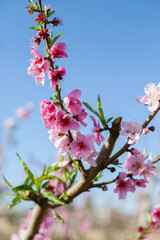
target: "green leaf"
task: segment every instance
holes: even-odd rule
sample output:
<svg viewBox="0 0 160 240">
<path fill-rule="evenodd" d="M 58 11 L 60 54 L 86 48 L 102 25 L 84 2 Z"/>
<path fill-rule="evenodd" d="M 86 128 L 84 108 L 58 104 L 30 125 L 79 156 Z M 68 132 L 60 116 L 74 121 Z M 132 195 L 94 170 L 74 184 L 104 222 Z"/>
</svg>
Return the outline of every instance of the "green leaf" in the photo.
<svg viewBox="0 0 160 240">
<path fill-rule="evenodd" d="M 51 28 L 50 33 L 50 39 L 52 42 L 53 36 L 53 32 Z"/>
<path fill-rule="evenodd" d="M 100 171 L 96 176 L 94 179 L 94 181 L 98 181 L 100 178 L 101 176 L 102 178 L 102 171 Z"/>
<path fill-rule="evenodd" d="M 107 121 L 108 124 L 113 118 L 114 117 L 110 117 Z"/>
<path fill-rule="evenodd" d="M 46 53 L 46 55 L 49 56 L 50 54 L 48 49 L 45 43 L 44 42 L 44 46 Z"/>
<path fill-rule="evenodd" d="M 144 157 L 146 154 L 146 148 L 145 146 L 143 153 Z"/>
<path fill-rule="evenodd" d="M 41 23 L 37 22 L 39 29 L 39 30 L 43 30 L 43 27 Z"/>
<path fill-rule="evenodd" d="M 152 217 L 150 213 L 147 213 L 147 221 L 148 223 L 152 222 Z"/>
<path fill-rule="evenodd" d="M 13 188 L 13 187 L 7 180 L 3 175 L 3 178 L 7 185 L 11 188 Z"/>
<path fill-rule="evenodd" d="M 46 188 L 48 186 L 49 182 L 50 181 L 45 182 L 41 187 L 42 188 Z"/>
<path fill-rule="evenodd" d="M 41 192 L 43 193 L 41 194 L 50 200 L 58 204 L 63 205 L 68 205 L 68 204 L 61 200 L 56 196 L 52 193 L 47 191 L 43 191 L 45 192 Z"/>
<path fill-rule="evenodd" d="M 47 17 L 47 5 L 45 3 L 44 12 Z"/>
<path fill-rule="evenodd" d="M 25 163 L 19 155 L 17 152 L 17 155 L 22 166 L 30 179 L 34 182 L 35 182 L 35 179 L 33 174 L 29 169 Z"/>
<path fill-rule="evenodd" d="M 14 206 L 21 202 L 22 198 L 23 199 L 22 195 L 19 195 L 15 197 L 12 201 L 8 207 L 8 209 L 10 209 Z"/>
<path fill-rule="evenodd" d="M 35 179 L 39 182 L 40 182 L 44 180 L 53 179 L 54 180 L 55 179 L 63 183 L 65 182 L 60 178 L 56 176 L 48 175 L 50 176 L 40 176 L 42 177 Z"/>
<path fill-rule="evenodd" d="M 38 6 L 32 1 L 34 0 L 30 0 L 30 2 L 28 3 L 32 4 L 32 8 L 37 9 L 38 9 Z"/>
<path fill-rule="evenodd" d="M 27 177 L 24 182 L 25 185 L 28 185 L 30 180 L 32 180 L 28 177 Z"/>
<path fill-rule="evenodd" d="M 77 174 L 77 170 L 76 168 L 75 172 L 71 178 L 70 177 L 71 184 L 73 184 L 76 178 Z"/>
<path fill-rule="evenodd" d="M 64 223 L 64 221 L 62 217 L 56 212 L 54 210 L 53 215 L 54 213 L 54 219 L 58 218 L 60 221 L 60 222 Z"/>
<path fill-rule="evenodd" d="M 44 173 L 44 175 L 48 175 L 53 172 L 59 169 L 60 167 L 59 166 L 59 162 L 56 162 L 54 163 L 47 168 Z"/>
<path fill-rule="evenodd" d="M 99 118 L 103 125 L 104 126 L 106 127 L 107 125 L 104 114 L 101 102 L 100 96 L 98 94 L 97 105 L 100 116 L 100 118 Z"/>
<path fill-rule="evenodd" d="M 56 11 L 57 10 L 54 10 L 52 11 L 47 14 L 47 18 L 48 18 L 53 15 Z"/>
<path fill-rule="evenodd" d="M 99 117 L 100 117 L 100 116 L 96 110 L 92 110 L 94 109 L 86 102 L 82 102 L 85 106 L 87 108 L 93 113 Z"/>
<path fill-rule="evenodd" d="M 16 194 L 10 193 L 0 193 L 0 196 L 11 195 L 12 196 L 16 196 Z"/>
<path fill-rule="evenodd" d="M 39 30 L 37 31 L 42 30 L 38 27 L 32 26 L 29 27 L 30 29 Z"/>
<path fill-rule="evenodd" d="M 20 185 L 12 189 L 14 191 L 33 191 L 33 189 L 29 186 L 25 184 L 21 185 Z"/>
<path fill-rule="evenodd" d="M 61 32 L 52 40 L 51 45 L 53 45 L 58 39 L 62 34 L 64 32 Z"/>
<path fill-rule="evenodd" d="M 100 115 L 102 118 L 102 119 L 106 120 L 105 119 L 102 106 L 100 96 L 98 95 L 97 101 L 97 105 Z"/>
</svg>

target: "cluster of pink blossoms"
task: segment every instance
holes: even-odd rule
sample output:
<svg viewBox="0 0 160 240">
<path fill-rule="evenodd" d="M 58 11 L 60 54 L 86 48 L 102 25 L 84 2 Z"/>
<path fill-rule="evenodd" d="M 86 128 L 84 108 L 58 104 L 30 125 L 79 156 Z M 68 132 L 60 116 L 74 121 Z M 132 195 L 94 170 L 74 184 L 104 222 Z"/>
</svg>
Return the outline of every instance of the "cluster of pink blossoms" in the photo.
<svg viewBox="0 0 160 240">
<path fill-rule="evenodd" d="M 45 127 L 49 129 L 50 136 L 49 139 L 54 142 L 55 146 L 58 150 L 58 154 L 65 156 L 69 152 L 70 156 L 76 159 L 80 159 L 81 158 L 92 166 L 96 166 L 94 159 L 98 154 L 95 150 L 94 143 L 96 141 L 98 146 L 104 138 L 102 136 L 97 140 L 93 134 L 84 135 L 79 132 L 81 131 L 74 131 L 79 129 L 81 124 L 84 126 L 88 126 L 84 121 L 88 113 L 82 108 L 82 104 L 80 101 L 81 92 L 77 89 L 75 89 L 64 98 L 63 102 L 67 110 L 57 110 L 57 106 L 55 103 L 46 101 L 47 100 L 41 100 L 40 104 L 41 108 L 40 110 L 43 122 Z M 96 127 L 97 131 L 93 130 L 98 137 L 98 130 Z M 70 160 L 64 163 L 70 163 Z"/>
<path fill-rule="evenodd" d="M 135 149 L 132 151 L 133 152 L 128 154 L 128 159 L 125 164 L 124 167 L 126 171 L 127 171 L 129 175 L 135 176 L 139 175 L 139 177 L 143 177 L 144 178 L 138 179 L 130 178 L 125 172 L 121 172 L 117 181 L 116 182 L 116 187 L 114 191 L 115 193 L 119 193 L 119 199 L 125 199 L 128 191 L 134 192 L 136 189 L 136 187 L 141 187 L 145 188 L 148 181 L 149 177 L 154 177 L 156 173 L 155 169 L 152 165 L 152 156 L 150 155 L 147 163 L 144 162 L 145 156 L 140 152 L 136 149 Z M 127 181 L 126 179 L 127 177 Z"/>
<path fill-rule="evenodd" d="M 158 232 L 160 232 L 160 205 L 156 205 L 151 213 L 152 221 L 150 223 L 149 227 L 152 229 L 154 229 Z"/>
<path fill-rule="evenodd" d="M 62 80 L 62 77 L 66 75 L 66 71 L 64 67 L 61 67 L 57 69 L 54 69 L 54 71 L 50 70 L 50 62 L 47 60 L 32 46 L 32 48 L 31 53 L 33 54 L 35 58 L 31 59 L 30 62 L 31 66 L 28 69 L 28 75 L 32 77 L 35 77 L 36 84 L 38 85 L 42 84 L 43 87 L 44 83 L 46 72 L 48 72 L 48 76 L 50 80 L 50 84 L 52 89 L 54 89 L 57 84 L 58 84 L 59 80 Z M 68 57 L 67 53 L 65 52 L 66 48 L 66 44 L 63 42 L 59 42 L 57 43 L 51 47 L 50 51 L 51 57 L 53 60 L 57 58 L 61 58 Z M 40 31 L 38 32 L 38 36 L 44 39 L 46 39 L 48 35 L 47 36 L 48 32 Z M 37 37 L 36 39 L 35 43 L 37 41 Z"/>
<path fill-rule="evenodd" d="M 104 139 L 104 138 L 101 134 L 100 123 L 95 120 L 93 116 L 90 116 L 93 122 L 94 127 L 93 131 L 94 135 L 92 134 L 85 135 L 79 132 L 80 125 L 87 126 L 84 120 L 88 115 L 86 110 L 82 108 L 82 104 L 80 100 L 81 94 L 81 90 L 76 89 L 71 92 L 62 100 L 60 94 L 57 100 L 52 102 L 45 100 L 40 100 L 40 111 L 42 119 L 46 128 L 51 130 L 49 132 L 50 136 L 49 139 L 53 142 L 55 146 L 58 150 L 58 154 L 65 156 L 68 154 L 74 159 L 65 159 L 63 163 L 61 161 L 60 166 L 62 167 L 70 165 L 72 160 L 78 159 L 82 159 L 87 162 L 91 165 L 95 167 L 96 163 L 94 159 L 98 154 L 95 149 L 94 145 L 95 141 L 99 146 Z M 60 58 L 66 58 L 69 56 L 66 52 L 66 44 L 63 42 L 57 42 L 51 46 L 50 43 L 51 41 L 48 29 L 43 27 L 43 29 L 39 29 L 37 36 L 32 39 L 32 42 L 38 47 L 42 39 L 48 42 L 48 57 L 44 58 L 33 46 L 31 52 L 35 57 L 29 61 L 31 65 L 28 69 L 29 76 L 34 77 L 37 85 L 44 84 L 44 79 L 47 72 L 50 82 L 50 89 L 56 89 L 56 91 L 60 91 L 58 84 L 61 79 L 66 75 L 66 71 L 64 67 L 53 66 L 55 62 L 51 63 L 52 59 L 54 61 Z M 47 16 L 41 13 L 36 16 L 35 20 L 38 24 L 38 26 L 47 20 Z M 53 27 L 63 23 L 60 18 L 55 18 L 49 23 L 53 23 Z M 33 15 L 33 12 L 30 13 L 30 7 L 28 12 Z M 47 8 L 47 12 L 51 11 Z"/>
<path fill-rule="evenodd" d="M 28 72 L 29 76 L 34 77 L 35 77 L 36 84 L 38 85 L 42 84 L 43 87 L 44 83 L 44 80 L 46 72 L 47 71 L 49 70 L 50 64 L 48 60 L 45 60 L 43 56 L 32 46 L 32 48 L 31 52 L 34 56 L 35 58 L 30 60 L 30 62 L 31 66 L 28 68 Z"/>
</svg>

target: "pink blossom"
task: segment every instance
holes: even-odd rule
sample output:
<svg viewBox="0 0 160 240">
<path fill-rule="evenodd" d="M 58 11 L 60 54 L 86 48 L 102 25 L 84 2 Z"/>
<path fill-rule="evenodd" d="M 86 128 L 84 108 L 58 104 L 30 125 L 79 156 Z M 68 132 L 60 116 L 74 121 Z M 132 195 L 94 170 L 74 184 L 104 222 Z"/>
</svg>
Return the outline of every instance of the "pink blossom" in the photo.
<svg viewBox="0 0 160 240">
<path fill-rule="evenodd" d="M 46 100 L 41 100 L 40 103 L 40 107 L 41 107 L 40 111 L 41 115 L 41 119 L 44 121 L 44 125 L 46 128 L 50 129 L 54 128 L 55 118 L 56 111 L 57 107 L 55 103 L 51 102 L 49 102 Z"/>
<path fill-rule="evenodd" d="M 50 52 L 52 60 L 55 60 L 57 58 L 61 58 L 68 57 L 68 54 L 64 51 L 66 51 L 66 44 L 63 42 L 59 42 L 57 43 L 51 47 L 49 52 Z"/>
<path fill-rule="evenodd" d="M 154 83 L 150 83 L 145 86 L 144 90 L 146 94 L 145 96 L 141 97 L 142 96 L 136 97 L 136 100 L 140 103 L 147 105 L 148 105 L 148 110 L 152 112 L 153 111 L 154 111 L 158 108 L 159 104 L 160 96 L 160 82 L 156 87 Z"/>
<path fill-rule="evenodd" d="M 28 118 L 30 113 L 33 109 L 34 108 L 33 103 L 29 102 L 30 103 L 27 103 L 25 107 L 21 107 L 17 108 L 16 112 L 16 116 L 19 118 L 24 119 Z"/>
<path fill-rule="evenodd" d="M 48 29 L 43 29 L 45 30 L 41 30 L 37 32 L 37 36 L 43 39 L 43 40 L 48 39 L 50 35 L 49 36 Z"/>
<path fill-rule="evenodd" d="M 62 80 L 62 76 L 65 76 L 66 75 L 66 71 L 64 67 L 61 67 L 53 71 L 49 70 L 48 73 L 48 74 L 50 81 L 51 86 L 49 87 L 52 89 L 54 89 L 57 84 L 58 84 L 59 80 Z"/>
<path fill-rule="evenodd" d="M 45 15 L 44 15 L 40 13 L 36 16 L 35 21 L 38 22 L 43 22 L 45 18 Z"/>
<path fill-rule="evenodd" d="M 87 116 L 88 114 L 86 110 L 84 109 L 82 109 L 81 113 L 77 115 L 74 116 L 74 118 L 78 121 L 85 127 L 88 125 L 83 121 Z"/>
<path fill-rule="evenodd" d="M 152 218 L 152 221 L 155 222 L 159 222 L 160 224 L 160 205 L 159 205 L 155 206 L 155 207 L 151 214 Z"/>
<path fill-rule="evenodd" d="M 90 135 L 82 135 L 79 131 L 77 134 L 77 140 L 73 141 L 70 145 L 71 149 L 71 154 L 77 158 L 82 158 L 87 161 L 87 159 L 91 154 L 93 150 L 94 152 L 94 143 L 95 139 L 94 135 L 88 134 Z"/>
<path fill-rule="evenodd" d="M 4 126 L 9 129 L 14 128 L 16 124 L 15 119 L 13 118 L 7 118 L 4 122 Z"/>
<path fill-rule="evenodd" d="M 146 184 L 149 182 L 143 179 L 138 179 L 136 180 L 135 180 L 134 184 L 135 182 L 135 186 L 140 187 L 146 188 Z"/>
<path fill-rule="evenodd" d="M 119 179 L 116 182 L 116 188 L 114 190 L 115 193 L 119 193 L 119 199 L 125 199 L 128 191 L 134 192 L 135 190 L 134 181 L 130 178 L 126 180 L 125 179 L 127 176 L 127 174 L 123 172 L 122 171 L 119 175 Z"/>
<path fill-rule="evenodd" d="M 141 170 L 140 172 L 140 176 L 143 176 L 145 180 L 148 180 L 149 177 L 154 177 L 156 174 L 156 170 L 152 165 L 152 161 L 148 160 L 148 161 Z"/>
<path fill-rule="evenodd" d="M 101 135 L 100 130 L 100 124 L 97 120 L 97 124 L 95 118 L 92 116 L 89 117 L 92 119 L 94 127 L 93 132 L 94 134 L 95 132 L 96 137 L 96 141 L 97 145 L 100 145 L 102 141 L 104 141 L 105 140 L 103 136 Z"/>
<path fill-rule="evenodd" d="M 13 233 L 11 237 L 11 240 L 20 240 L 19 236 L 17 234 Z"/>
<path fill-rule="evenodd" d="M 56 179 L 51 179 L 49 182 L 48 186 L 46 188 L 47 191 L 51 191 L 54 195 L 58 196 L 59 195 L 63 192 L 65 188 L 64 189 L 64 184 L 60 181 L 59 181 Z M 60 178 L 63 178 L 63 173 L 62 169 L 57 170 L 55 173 L 54 171 L 54 176 L 56 176 Z"/>
<path fill-rule="evenodd" d="M 63 110 L 59 110 L 56 115 L 56 118 L 55 125 L 58 130 L 63 133 L 67 132 L 69 130 L 77 130 L 79 127 L 79 123 L 76 122 L 70 115 L 65 113 Z"/>
<path fill-rule="evenodd" d="M 136 119 L 133 119 L 129 122 L 127 122 L 121 121 L 121 126 L 126 130 L 121 130 L 120 133 L 120 135 L 124 136 L 128 136 L 129 138 L 134 140 L 138 140 L 142 130 L 142 125 L 137 123 Z"/>
<path fill-rule="evenodd" d="M 45 236 L 39 233 L 35 235 L 33 239 L 34 240 L 45 240 L 46 239 Z"/>
<path fill-rule="evenodd" d="M 52 142 L 54 142 L 63 136 L 64 136 L 64 133 L 59 132 L 54 126 L 53 126 L 51 130 L 47 132 L 51 135 L 49 135 L 49 140 Z"/>
<path fill-rule="evenodd" d="M 17 117 L 24 119 L 28 117 L 28 111 L 23 107 L 21 107 L 17 109 L 16 112 Z"/>
<path fill-rule="evenodd" d="M 43 87 L 44 83 L 44 80 L 46 71 L 48 71 L 50 66 L 50 64 L 48 60 L 44 60 L 43 56 L 39 54 L 39 53 L 32 45 L 31 49 L 32 48 L 31 52 L 35 57 L 35 58 L 30 60 L 30 62 L 31 66 L 28 68 L 28 72 L 29 76 L 34 77 L 35 77 L 36 84 L 38 85 L 42 84 Z"/>
<path fill-rule="evenodd" d="M 66 107 L 67 111 L 72 114 L 77 115 L 81 113 L 82 111 L 82 104 L 79 99 L 81 95 L 81 91 L 78 89 L 76 89 L 74 90 L 65 97 L 63 102 Z"/>
<path fill-rule="evenodd" d="M 144 155 L 141 153 L 136 156 L 135 155 L 131 155 L 127 161 L 125 162 L 124 167 L 127 171 L 134 175 L 138 175 L 143 167 L 144 167 Z"/>
<path fill-rule="evenodd" d="M 70 151 L 70 144 L 69 139 L 67 135 L 65 135 L 63 136 L 57 140 L 55 142 L 55 147 L 59 150 L 58 153 L 58 154 L 63 155 L 64 155 L 68 152 Z"/>
<path fill-rule="evenodd" d="M 31 39 L 31 43 L 37 48 L 38 48 L 41 42 L 41 38 L 39 37 L 34 37 Z"/>
<path fill-rule="evenodd" d="M 87 159 L 84 160 L 89 163 L 91 166 L 96 167 L 97 165 L 96 161 L 93 159 L 98 155 L 98 151 L 97 153 L 94 147 L 93 145 L 93 149 L 91 153 L 87 158 Z"/>
<path fill-rule="evenodd" d="M 128 152 L 127 156 L 128 158 L 132 156 L 133 155 L 137 156 L 142 153 L 138 151 L 140 150 L 138 150 L 134 148 L 130 150 L 132 151 L 130 152 Z"/>
<path fill-rule="evenodd" d="M 78 229 L 81 234 L 83 234 L 87 232 L 88 230 L 89 229 L 90 229 L 93 224 L 93 222 L 89 219 L 83 219 L 85 220 L 81 221 Z"/>
<path fill-rule="evenodd" d="M 43 220 L 43 221 L 40 226 L 39 233 L 40 234 L 43 236 L 47 237 L 45 238 L 49 237 L 50 233 L 49 235 L 51 229 L 49 228 L 52 228 L 53 222 L 53 214 L 51 209 L 49 209 Z"/>
<path fill-rule="evenodd" d="M 60 161 L 59 163 L 59 167 L 62 168 L 64 168 L 69 166 L 73 163 L 72 162 L 71 160 L 63 160 L 65 161 Z"/>
</svg>

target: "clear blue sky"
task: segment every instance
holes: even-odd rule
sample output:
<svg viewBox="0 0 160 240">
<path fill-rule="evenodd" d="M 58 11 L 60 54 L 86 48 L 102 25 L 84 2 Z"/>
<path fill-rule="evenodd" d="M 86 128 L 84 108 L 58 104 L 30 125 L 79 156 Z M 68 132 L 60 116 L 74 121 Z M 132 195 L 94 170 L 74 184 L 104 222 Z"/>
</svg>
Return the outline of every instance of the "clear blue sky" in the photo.
<svg viewBox="0 0 160 240">
<path fill-rule="evenodd" d="M 66 68 L 67 74 L 63 82 L 63 92 L 64 96 L 77 87 L 83 92 L 82 100 L 90 103 L 93 107 L 96 106 L 96 99 L 98 94 L 100 94 L 104 108 L 107 117 L 115 117 L 122 116 L 124 121 L 129 121 L 133 118 L 137 118 L 139 122 L 143 122 L 149 113 L 147 109 L 135 101 L 135 96 L 144 95 L 143 87 L 148 83 L 153 82 L 157 85 L 160 81 L 160 0 L 136 0 L 132 1 L 124 0 L 83 0 L 79 1 L 71 0 L 48 0 L 46 3 L 57 10 L 55 16 L 63 18 L 63 26 L 55 28 L 55 34 L 63 30 L 61 41 L 65 41 L 67 45 L 67 52 L 70 58 L 57 61 L 58 64 Z M 0 50 L 1 54 L 0 63 L 1 80 L 0 105 L 0 126 L 2 126 L 5 118 L 14 115 L 14 111 L 17 107 L 25 105 L 27 101 L 32 101 L 35 106 L 34 112 L 29 120 L 21 126 L 17 133 L 17 138 L 20 142 L 15 148 L 11 155 L 10 166 L 13 170 L 16 166 L 17 172 L 20 167 L 14 152 L 17 152 L 25 159 L 32 155 L 41 161 L 53 162 L 55 155 L 55 150 L 53 144 L 49 142 L 47 130 L 43 126 L 40 116 L 39 109 L 39 101 L 42 99 L 48 99 L 53 93 L 49 86 L 49 82 L 47 78 L 44 87 L 37 87 L 34 80 L 27 75 L 27 69 L 29 65 L 29 61 L 32 56 L 30 53 L 30 39 L 37 33 L 27 27 L 34 26 L 33 17 L 29 16 L 25 8 L 27 1 L 23 1 L 1 0 L 1 12 L 0 16 L 1 24 Z M 151 144 L 147 138 L 141 140 L 139 150 L 143 150 L 145 144 L 149 150 L 152 146 L 154 152 L 158 154 L 160 134 L 158 132 L 152 135 L 157 142 L 156 146 Z M 160 117 L 159 115 L 153 123 L 159 123 Z M 9 174 L 11 170 L 6 170 L 11 180 L 13 176 Z"/>
</svg>

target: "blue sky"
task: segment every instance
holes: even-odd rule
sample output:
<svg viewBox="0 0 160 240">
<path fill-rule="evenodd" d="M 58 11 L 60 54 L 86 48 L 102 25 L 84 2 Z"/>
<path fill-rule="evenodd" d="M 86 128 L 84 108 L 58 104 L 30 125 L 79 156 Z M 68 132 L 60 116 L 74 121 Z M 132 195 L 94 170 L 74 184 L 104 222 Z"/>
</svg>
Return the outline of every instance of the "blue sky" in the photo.
<svg viewBox="0 0 160 240">
<path fill-rule="evenodd" d="M 56 62 L 66 68 L 67 74 L 63 81 L 63 97 L 75 88 L 82 90 L 82 100 L 87 102 L 95 108 L 96 104 L 97 95 L 100 94 L 106 116 L 109 117 L 115 117 L 122 116 L 124 121 L 129 121 L 133 118 L 137 118 L 142 124 L 149 113 L 146 107 L 136 102 L 135 97 L 140 95 L 144 95 L 144 86 L 148 83 L 153 81 L 157 85 L 160 81 L 160 5 L 159 0 L 136 0 L 132 1 L 124 0 L 83 0 L 79 1 L 71 0 L 49 0 L 45 2 L 57 11 L 55 16 L 63 18 L 63 25 L 54 29 L 55 34 L 63 30 L 61 41 L 66 42 L 67 46 L 68 59 L 61 59 Z M 27 69 L 29 65 L 29 61 L 32 56 L 30 53 L 30 39 L 37 33 L 27 27 L 34 26 L 33 17 L 29 16 L 25 8 L 27 1 L 23 1 L 1 0 L 1 30 L 0 46 L 1 56 L 0 60 L 1 78 L 0 108 L 1 112 L 0 124 L 2 133 L 3 122 L 6 118 L 14 116 L 14 112 L 17 107 L 25 105 L 27 101 L 32 101 L 35 107 L 32 117 L 21 125 L 17 132 L 18 145 L 9 153 L 8 158 L 11 158 L 9 167 L 7 166 L 6 173 L 10 180 L 17 181 L 11 173 L 11 169 L 15 169 L 14 172 L 19 171 L 20 167 L 15 154 L 17 151 L 24 159 L 24 160 L 33 156 L 42 162 L 46 162 L 50 163 L 54 160 L 56 152 L 53 145 L 48 139 L 48 131 L 44 128 L 40 118 L 39 107 L 39 103 L 41 99 L 48 99 L 53 95 L 53 91 L 49 88 L 49 82 L 47 78 L 44 87 L 36 85 L 34 79 L 27 76 Z M 151 137 L 142 138 L 137 146 L 141 152 L 146 145 L 148 151 L 152 151 L 155 155 L 159 153 L 160 134 L 158 130 L 157 133 L 153 133 Z M 160 115 L 152 122 L 159 128 Z M 119 147 L 126 140 L 123 138 L 118 144 Z M 157 144 L 151 144 L 157 140 Z"/>
</svg>

